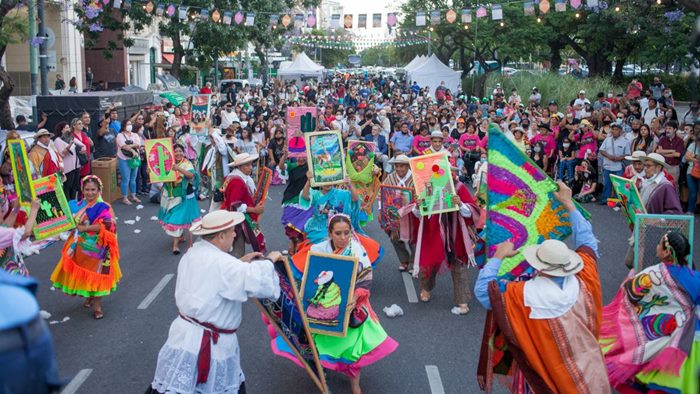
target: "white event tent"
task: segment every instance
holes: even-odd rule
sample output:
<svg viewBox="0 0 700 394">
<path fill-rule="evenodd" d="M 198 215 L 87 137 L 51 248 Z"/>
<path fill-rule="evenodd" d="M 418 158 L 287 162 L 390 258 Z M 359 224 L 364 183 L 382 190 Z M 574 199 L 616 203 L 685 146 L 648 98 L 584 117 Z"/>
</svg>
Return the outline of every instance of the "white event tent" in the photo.
<svg viewBox="0 0 700 394">
<path fill-rule="evenodd" d="M 454 70 L 444 64 L 433 54 L 431 57 L 427 58 L 422 62 L 416 66 L 414 66 L 407 70 L 407 81 L 411 82 L 416 81 L 420 87 L 430 86 L 431 94 L 435 94 L 435 89 L 439 86 L 441 81 L 444 81 L 446 87 L 455 93 L 461 84 L 461 71 Z"/>
<path fill-rule="evenodd" d="M 278 70 L 278 77 L 285 79 L 301 79 L 301 77 L 308 78 L 321 78 L 325 69 L 311 60 L 304 52 L 301 52 L 288 67 Z"/>
</svg>

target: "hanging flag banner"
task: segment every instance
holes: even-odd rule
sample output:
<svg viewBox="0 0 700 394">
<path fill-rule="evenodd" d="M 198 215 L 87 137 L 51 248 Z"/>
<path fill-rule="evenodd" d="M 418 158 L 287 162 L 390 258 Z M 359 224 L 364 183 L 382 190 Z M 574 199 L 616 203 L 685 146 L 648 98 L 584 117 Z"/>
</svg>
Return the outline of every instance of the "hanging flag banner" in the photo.
<svg viewBox="0 0 700 394">
<path fill-rule="evenodd" d="M 449 23 L 454 23 L 456 20 L 456 12 L 453 10 L 448 10 L 446 14 L 446 21 Z"/>
<path fill-rule="evenodd" d="M 285 28 L 289 26 L 291 22 L 291 16 L 287 14 L 284 14 L 282 18 L 282 24 Z"/>
<path fill-rule="evenodd" d="M 221 14 L 219 10 L 217 9 L 212 12 L 212 21 L 216 23 L 219 23 L 221 20 Z"/>
<path fill-rule="evenodd" d="M 353 27 L 353 15 L 351 14 L 345 14 L 344 17 L 343 21 L 344 19 L 343 25 L 345 29 L 352 29 Z"/>
<path fill-rule="evenodd" d="M 121 8 L 122 1 L 120 0 L 114 0 L 113 5 L 114 8 L 117 9 Z"/>
<path fill-rule="evenodd" d="M 125 0 L 123 1 L 124 9 L 126 10 L 130 10 L 132 5 L 132 0 Z"/>
<path fill-rule="evenodd" d="M 209 18 L 209 10 L 207 9 L 201 9 L 200 12 L 200 20 L 203 21 L 207 21 Z"/>
<path fill-rule="evenodd" d="M 524 15 L 527 16 L 534 16 L 535 14 L 534 3 L 532 2 L 525 2 L 524 5 Z"/>
<path fill-rule="evenodd" d="M 251 12 L 248 12 L 246 15 L 245 26 L 253 26 L 255 22 L 255 13 Z"/>
<path fill-rule="evenodd" d="M 581 5 L 581 0 L 570 0 L 570 4 L 574 9 L 578 9 Z"/>
<path fill-rule="evenodd" d="M 392 12 L 387 14 L 387 24 L 389 27 L 393 27 L 396 25 L 397 21 L 396 13 L 394 12 Z"/>
<path fill-rule="evenodd" d="M 331 27 L 332 29 L 336 29 L 340 28 L 340 14 L 332 14 L 331 17 Z"/>
<path fill-rule="evenodd" d="M 168 17 L 172 17 L 174 15 L 176 11 L 176 7 L 174 5 L 170 4 L 167 8 L 165 12 Z"/>
<path fill-rule="evenodd" d="M 550 9 L 550 5 L 548 0 L 541 0 L 539 4 L 539 11 L 546 14 Z"/>
<path fill-rule="evenodd" d="M 587 0 L 587 6 L 590 8 L 598 7 L 599 5 L 599 1 L 597 0 Z"/>
<path fill-rule="evenodd" d="M 243 12 L 239 11 L 234 15 L 234 22 L 238 25 L 239 25 L 243 22 L 244 18 Z"/>
<path fill-rule="evenodd" d="M 231 25 L 233 15 L 231 11 L 225 11 L 223 17 L 223 23 L 227 25 Z"/>
<path fill-rule="evenodd" d="M 565 12 L 566 10 L 566 0 L 556 0 L 555 3 L 555 11 L 558 12 Z"/>
<path fill-rule="evenodd" d="M 154 5 L 153 2 L 149 1 L 144 7 L 144 9 L 146 13 L 150 14 L 152 13 L 154 9 Z"/>
<path fill-rule="evenodd" d="M 425 12 L 420 11 L 416 13 L 416 26 L 425 26 L 426 22 L 426 16 Z"/>
<path fill-rule="evenodd" d="M 316 25 L 317 19 L 316 21 L 316 16 L 314 12 L 310 12 L 307 17 L 307 23 L 306 23 L 308 28 L 314 28 Z"/>
<path fill-rule="evenodd" d="M 477 9 L 476 13 L 476 17 L 479 18 L 486 17 L 487 15 L 487 10 L 484 6 L 481 6 Z"/>
<path fill-rule="evenodd" d="M 180 6 L 178 10 L 178 16 L 181 21 L 186 19 L 187 17 L 188 6 Z"/>
<path fill-rule="evenodd" d="M 269 25 L 273 27 L 275 27 L 279 22 L 279 15 L 277 14 L 271 14 L 270 17 Z"/>
<path fill-rule="evenodd" d="M 366 28 L 367 26 L 367 15 L 365 14 L 359 14 L 358 17 L 358 28 Z"/>
<path fill-rule="evenodd" d="M 301 28 L 303 27 L 304 19 L 304 15 L 300 13 L 296 13 L 294 17 L 294 27 L 297 28 Z"/>
<path fill-rule="evenodd" d="M 162 17 L 164 13 L 165 5 L 163 4 L 158 4 L 156 10 L 156 16 L 161 17 Z"/>
<path fill-rule="evenodd" d="M 465 24 L 468 24 L 472 22 L 472 20 L 471 9 L 462 9 L 461 14 L 461 22 Z"/>
<path fill-rule="evenodd" d="M 375 28 L 381 28 L 381 14 L 379 13 L 374 13 L 372 19 L 372 27 Z"/>
<path fill-rule="evenodd" d="M 430 21 L 431 19 L 431 25 L 436 25 L 440 24 L 441 13 L 437 10 L 433 11 L 431 11 L 430 16 L 431 16 Z"/>
<path fill-rule="evenodd" d="M 492 6 L 492 20 L 502 20 L 503 18 L 503 13 L 502 6 L 497 4 L 496 4 Z"/>
</svg>

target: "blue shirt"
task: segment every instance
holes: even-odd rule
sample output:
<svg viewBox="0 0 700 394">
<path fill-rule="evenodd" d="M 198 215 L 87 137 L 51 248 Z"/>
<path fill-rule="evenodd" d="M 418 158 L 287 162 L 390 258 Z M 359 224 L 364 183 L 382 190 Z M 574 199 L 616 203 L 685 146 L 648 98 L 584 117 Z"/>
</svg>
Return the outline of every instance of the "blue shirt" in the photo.
<svg viewBox="0 0 700 394">
<path fill-rule="evenodd" d="M 39 312 L 39 306 L 33 294 L 36 291 L 37 283 L 33 278 L 12 275 L 0 269 L 0 299 L 5 301 L 0 303 L 0 330 L 4 330 L 24 325 L 35 319 Z M 11 300 L 11 302 L 6 301 Z"/>
<path fill-rule="evenodd" d="M 598 246 L 590 222 L 586 220 L 578 210 L 569 213 L 574 238 L 575 250 L 582 246 L 586 246 L 592 249 L 596 257 L 598 257 Z M 474 291 L 476 297 L 485 309 L 491 309 L 488 293 L 488 283 L 498 278 L 498 273 L 501 263 L 501 259 L 495 258 L 491 258 L 479 272 Z M 507 281 L 499 281 L 500 292 L 504 292 L 507 284 Z M 563 282 L 563 278 L 559 280 L 553 278 L 556 283 L 561 286 Z"/>
<path fill-rule="evenodd" d="M 393 133 L 395 134 L 391 138 L 390 142 L 394 144 L 394 149 L 398 151 L 405 152 L 410 152 L 413 140 L 413 136 L 409 133 L 403 134 L 401 131 Z"/>
<path fill-rule="evenodd" d="M 109 127 L 113 132 L 115 134 L 117 134 L 121 132 L 122 126 L 120 121 L 118 120 L 114 120 L 110 122 Z"/>
</svg>

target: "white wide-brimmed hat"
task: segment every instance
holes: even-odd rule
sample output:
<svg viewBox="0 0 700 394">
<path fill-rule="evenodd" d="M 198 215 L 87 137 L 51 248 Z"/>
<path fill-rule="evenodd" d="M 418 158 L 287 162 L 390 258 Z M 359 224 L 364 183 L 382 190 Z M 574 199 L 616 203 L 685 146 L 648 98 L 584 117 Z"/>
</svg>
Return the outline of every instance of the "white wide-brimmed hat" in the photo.
<svg viewBox="0 0 700 394">
<path fill-rule="evenodd" d="M 645 151 L 634 151 L 631 156 L 625 156 L 625 159 L 629 161 L 641 161 L 645 158 L 647 157 L 647 156 Z"/>
<path fill-rule="evenodd" d="M 202 220 L 196 223 L 190 228 L 190 232 L 194 235 L 204 235 L 217 233 L 233 227 L 243 222 L 245 218 L 243 214 L 239 212 L 233 212 L 225 210 L 216 210 L 205 215 Z"/>
<path fill-rule="evenodd" d="M 654 152 L 654 153 L 647 154 L 644 160 L 649 160 L 654 162 L 664 167 L 668 166 L 666 162 L 665 163 L 665 158 L 660 154 Z"/>
<path fill-rule="evenodd" d="M 546 240 L 541 244 L 529 246 L 523 249 L 523 254 L 528 263 L 534 268 L 539 271 L 550 276 L 563 277 L 578 274 L 583 268 L 583 259 L 574 251 L 569 249 L 565 243 L 561 241 L 552 239 Z"/>
<path fill-rule="evenodd" d="M 245 164 L 258 160 L 259 156 L 256 154 L 243 153 L 236 155 L 236 156 L 233 162 L 229 164 L 229 167 L 237 167 L 241 165 Z"/>
<path fill-rule="evenodd" d="M 445 138 L 441 131 L 433 131 L 434 132 L 431 132 L 430 136 L 431 140 L 433 138 L 438 138 L 443 139 Z"/>
<path fill-rule="evenodd" d="M 401 154 L 392 158 L 387 162 L 390 164 L 404 164 L 408 165 L 409 163 L 409 158 L 405 154 Z"/>
<path fill-rule="evenodd" d="M 43 136 L 51 136 L 52 134 L 46 129 L 43 128 L 39 130 L 36 132 L 33 138 L 36 139 L 37 139 Z"/>
</svg>

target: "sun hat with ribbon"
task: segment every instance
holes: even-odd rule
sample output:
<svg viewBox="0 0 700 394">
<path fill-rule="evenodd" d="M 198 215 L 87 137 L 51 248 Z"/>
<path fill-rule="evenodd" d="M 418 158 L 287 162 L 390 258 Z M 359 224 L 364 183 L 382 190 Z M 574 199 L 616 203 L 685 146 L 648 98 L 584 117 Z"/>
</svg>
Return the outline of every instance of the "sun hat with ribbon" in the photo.
<svg viewBox="0 0 700 394">
<path fill-rule="evenodd" d="M 52 134 L 46 129 L 43 128 L 39 130 L 38 131 L 34 136 L 34 139 L 37 139 L 43 136 L 51 136 Z"/>
<path fill-rule="evenodd" d="M 549 239 L 551 240 L 545 240 L 542 244 L 529 246 L 523 249 L 523 254 L 528 263 L 534 268 L 542 273 L 552 276 L 561 277 L 575 275 L 583 269 L 583 260 L 580 255 L 574 251 L 569 249 L 564 242 L 557 240 Z"/>
<path fill-rule="evenodd" d="M 387 162 L 390 164 L 404 164 L 408 165 L 409 163 L 409 158 L 405 154 L 401 154 L 392 158 Z"/>
<path fill-rule="evenodd" d="M 647 157 L 646 152 L 645 151 L 641 151 L 637 150 L 639 151 L 634 151 L 631 156 L 625 156 L 625 159 L 629 161 L 641 161 L 645 158 Z"/>
<path fill-rule="evenodd" d="M 217 233 L 233 227 L 243 222 L 245 218 L 243 214 L 239 212 L 233 212 L 225 210 L 216 210 L 204 216 L 202 220 L 196 223 L 190 228 L 190 232 L 194 235 L 204 235 Z"/>
<path fill-rule="evenodd" d="M 430 138 L 438 138 L 443 139 L 445 138 L 441 131 L 434 131 L 430 134 Z"/>
<path fill-rule="evenodd" d="M 229 167 L 237 167 L 244 164 L 250 163 L 256 160 L 260 157 L 256 154 L 243 153 L 236 155 L 236 156 L 233 162 L 229 164 Z"/>
<path fill-rule="evenodd" d="M 661 154 L 654 152 L 649 154 L 644 158 L 645 161 L 648 160 L 652 161 L 664 167 L 668 167 L 668 165 L 665 160 L 665 159 Z"/>
</svg>

